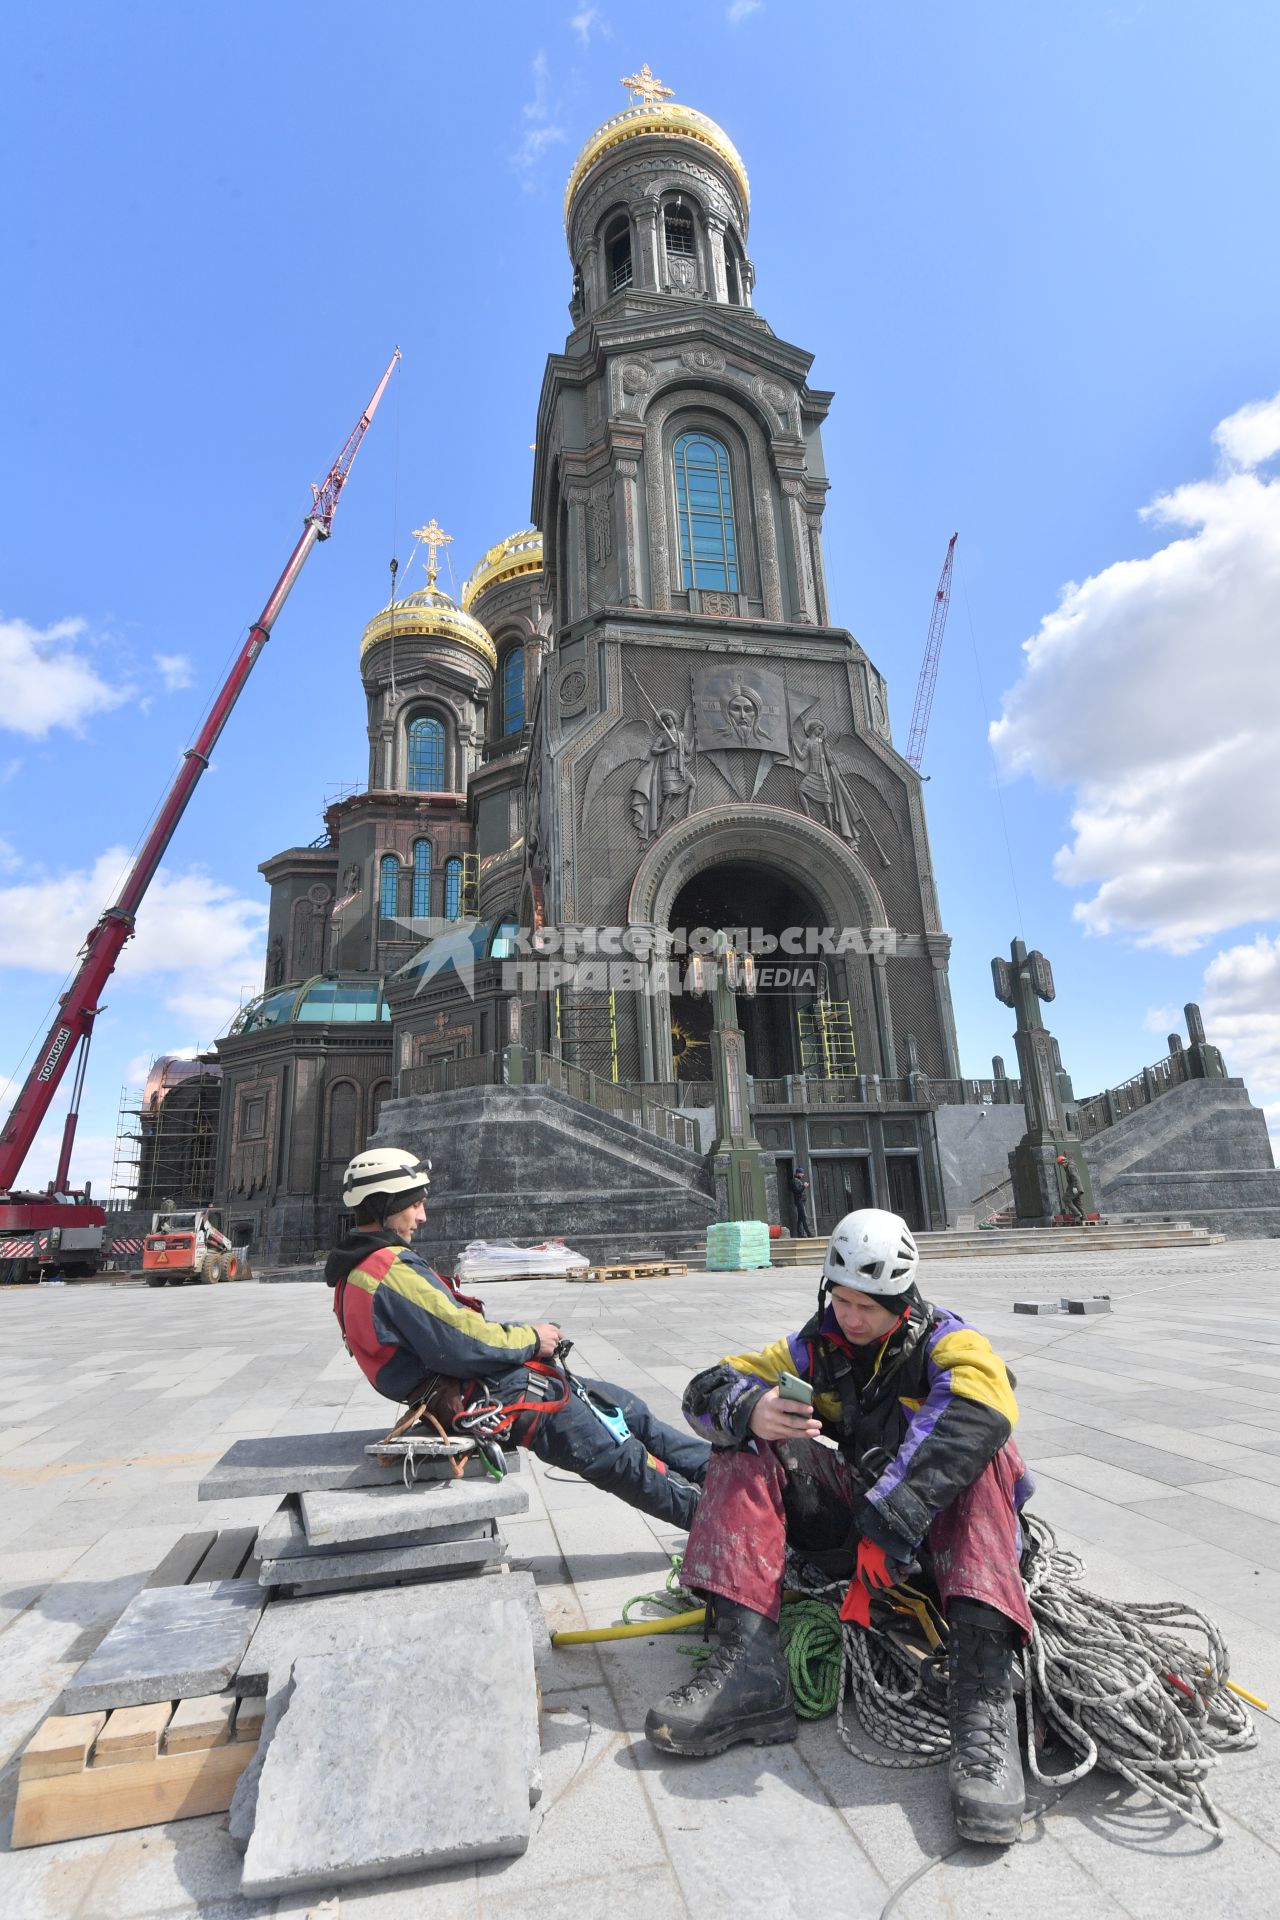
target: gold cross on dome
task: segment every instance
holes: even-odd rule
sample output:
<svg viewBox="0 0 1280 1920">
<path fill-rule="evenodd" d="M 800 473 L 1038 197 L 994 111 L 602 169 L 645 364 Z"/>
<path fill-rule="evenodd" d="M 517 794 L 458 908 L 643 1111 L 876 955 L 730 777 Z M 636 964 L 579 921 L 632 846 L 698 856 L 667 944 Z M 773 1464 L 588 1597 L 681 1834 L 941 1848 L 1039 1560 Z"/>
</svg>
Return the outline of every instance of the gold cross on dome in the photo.
<svg viewBox="0 0 1280 1920">
<path fill-rule="evenodd" d="M 437 550 L 451 543 L 453 537 L 443 532 L 433 516 L 427 525 L 413 531 L 413 537 L 428 547 L 428 558 L 426 564 L 429 591 L 434 589 L 438 571 Z"/>
<path fill-rule="evenodd" d="M 674 97 L 674 90 L 656 79 L 646 61 L 639 72 L 630 76 L 621 77 L 620 83 L 631 92 L 635 100 L 649 107 Z"/>
</svg>

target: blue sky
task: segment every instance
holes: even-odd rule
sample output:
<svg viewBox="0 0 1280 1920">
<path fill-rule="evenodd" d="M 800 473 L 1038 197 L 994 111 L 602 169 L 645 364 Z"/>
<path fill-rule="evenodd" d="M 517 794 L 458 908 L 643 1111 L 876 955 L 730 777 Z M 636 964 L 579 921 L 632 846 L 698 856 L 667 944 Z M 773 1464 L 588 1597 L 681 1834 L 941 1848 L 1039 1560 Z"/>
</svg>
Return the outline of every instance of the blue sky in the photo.
<svg viewBox="0 0 1280 1920">
<path fill-rule="evenodd" d="M 15 1074 L 222 671 L 287 554 L 309 499 L 398 340 L 406 358 L 342 502 L 333 541 L 313 557 L 181 827 L 95 1038 L 78 1171 L 104 1178 L 120 1088 L 154 1052 L 209 1042 L 260 978 L 265 897 L 257 862 L 319 833 L 326 793 L 363 782 L 366 750 L 357 642 L 415 525 L 434 513 L 449 531 L 458 583 L 486 545 L 528 522 L 534 416 L 544 357 L 564 344 L 569 286 L 560 197 L 576 149 L 625 100 L 616 78 L 644 62 L 729 132 L 751 173 L 756 305 L 779 334 L 814 351 L 813 384 L 833 388 L 826 543 L 835 610 L 890 678 L 896 738 L 904 745 L 934 587 L 950 533 L 960 529 L 956 586 L 925 763 L 930 822 L 966 1070 L 1013 1050 L 987 965 L 1017 931 L 1052 957 L 1060 995 L 1049 1017 L 1081 1094 L 1126 1076 L 1162 1053 L 1171 1014 L 1192 997 L 1257 1098 L 1280 1105 L 1280 858 L 1275 851 L 1280 547 L 1280 272 L 1275 239 L 1273 101 L 1280 16 L 1253 3 L 873 5 L 778 0 L 460 8 L 401 3 L 106 8 L 52 3 L 9 18 L 2 106 L 8 281 L 0 338 L 9 401 L 0 554 L 0 1075 Z M 42 1144 L 25 1175 L 47 1179 L 54 1151 Z"/>
</svg>

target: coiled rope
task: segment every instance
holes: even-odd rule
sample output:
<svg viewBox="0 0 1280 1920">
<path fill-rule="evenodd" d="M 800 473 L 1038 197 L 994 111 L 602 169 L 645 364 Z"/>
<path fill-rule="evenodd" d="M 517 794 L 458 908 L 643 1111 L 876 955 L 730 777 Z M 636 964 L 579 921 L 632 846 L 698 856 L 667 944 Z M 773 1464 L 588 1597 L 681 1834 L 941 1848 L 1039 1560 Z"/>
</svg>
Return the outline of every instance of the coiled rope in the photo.
<svg viewBox="0 0 1280 1920">
<path fill-rule="evenodd" d="M 1203 1831 L 1220 1837 L 1222 1825 L 1205 1783 L 1220 1754 L 1256 1745 L 1254 1719 L 1228 1688 L 1229 1662 L 1223 1638 L 1209 1617 L 1184 1603 L 1115 1602 L 1082 1587 L 1082 1559 L 1059 1546 L 1052 1528 L 1035 1514 L 1025 1513 L 1023 1576 L 1033 1619 L 1032 1638 L 1022 1657 L 1026 1759 L 1032 1777 L 1060 1793 L 1096 1768 L 1118 1775 Z M 837 1584 L 811 1594 L 787 1593 L 781 1613 L 781 1637 L 799 1717 L 813 1720 L 836 1712 L 839 1737 L 849 1751 L 873 1766 L 906 1770 L 940 1765 L 950 1754 L 945 1688 L 936 1656 L 922 1660 L 881 1629 L 841 1625 Z M 669 1614 L 697 1608 L 698 1601 L 680 1585 L 681 1557 L 674 1556 L 664 1591 L 634 1598 L 622 1613 L 643 1602 Z M 1036 1748 L 1036 1724 L 1050 1728 L 1079 1758 L 1064 1772 L 1044 1772 Z M 683 1650 L 699 1661 L 710 1651 L 703 1640 Z M 853 1721 L 880 1749 L 867 1748 L 854 1734 Z"/>
</svg>

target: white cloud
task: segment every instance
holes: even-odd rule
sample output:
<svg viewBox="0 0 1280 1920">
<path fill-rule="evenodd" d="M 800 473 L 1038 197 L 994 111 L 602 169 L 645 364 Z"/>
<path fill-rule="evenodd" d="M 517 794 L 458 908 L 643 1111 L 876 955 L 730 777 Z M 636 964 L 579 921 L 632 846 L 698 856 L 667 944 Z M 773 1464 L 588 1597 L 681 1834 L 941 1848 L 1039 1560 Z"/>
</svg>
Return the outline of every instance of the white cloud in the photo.
<svg viewBox="0 0 1280 1920">
<path fill-rule="evenodd" d="M 154 657 L 156 667 L 161 675 L 165 692 L 172 693 L 194 685 L 192 663 L 185 654 L 163 654 L 157 653 Z"/>
<path fill-rule="evenodd" d="M 1267 462 L 1280 450 L 1280 394 L 1269 400 L 1248 403 L 1220 423 L 1214 431 L 1213 439 L 1228 462 L 1234 467 L 1250 469 Z"/>
<path fill-rule="evenodd" d="M 589 45 L 593 32 L 605 38 L 611 37 L 610 29 L 599 8 L 588 4 L 572 15 L 568 23 L 570 27 L 577 35 L 583 48 Z"/>
<path fill-rule="evenodd" d="M 131 686 L 111 686 L 77 645 L 88 633 L 87 623 L 81 618 L 66 618 L 42 630 L 19 618 L 0 620 L 0 726 L 33 738 L 44 738 L 56 726 L 82 735 L 86 720 L 123 704 L 132 694 Z"/>
<path fill-rule="evenodd" d="M 550 99 L 551 89 L 550 70 L 545 51 L 539 50 L 532 63 L 533 96 L 521 109 L 526 129 L 512 157 L 513 168 L 523 176 L 526 188 L 532 188 L 534 170 L 543 153 L 550 147 L 566 140 L 565 130 L 553 121 Z"/>
<path fill-rule="evenodd" d="M 267 906 L 236 894 L 233 888 L 198 869 L 175 871 L 161 866 L 141 907 L 136 935 L 125 947 L 116 973 L 120 981 L 156 980 L 164 1008 L 184 1024 L 172 1040 L 210 1039 L 222 1029 L 261 976 Z M 92 869 L 34 875 L 15 885 L 0 887 L 0 967 L 64 976 L 70 969 L 89 929 L 117 891 L 130 857 L 122 848 L 100 854 Z"/>
<path fill-rule="evenodd" d="M 1202 1006 L 1208 1039 L 1221 1048 L 1230 1072 L 1244 1076 L 1256 1101 L 1280 1094 L 1280 938 L 1259 934 L 1252 942 L 1221 950 L 1205 969 Z"/>
<path fill-rule="evenodd" d="M 760 10 L 763 0 L 732 0 L 726 10 L 726 18 L 731 25 L 736 26 L 751 15 Z"/>
<path fill-rule="evenodd" d="M 1055 874 L 1065 885 L 1094 889 L 1073 911 L 1089 933 L 1125 933 L 1141 944 L 1188 952 L 1219 931 L 1280 916 L 1280 756 L 1275 747 L 1275 715 L 1280 709 L 1280 652 L 1275 635 L 1280 589 L 1280 479 L 1269 479 L 1251 466 L 1280 445 L 1279 397 L 1233 413 L 1214 433 L 1225 462 L 1215 477 L 1179 487 L 1144 510 L 1144 518 L 1174 535 L 1148 558 L 1118 562 L 1080 584 L 1071 583 L 1024 649 L 1027 663 L 991 731 L 993 744 L 1008 771 L 1031 773 L 1045 785 L 1074 788 L 1073 838 L 1055 857 Z"/>
</svg>

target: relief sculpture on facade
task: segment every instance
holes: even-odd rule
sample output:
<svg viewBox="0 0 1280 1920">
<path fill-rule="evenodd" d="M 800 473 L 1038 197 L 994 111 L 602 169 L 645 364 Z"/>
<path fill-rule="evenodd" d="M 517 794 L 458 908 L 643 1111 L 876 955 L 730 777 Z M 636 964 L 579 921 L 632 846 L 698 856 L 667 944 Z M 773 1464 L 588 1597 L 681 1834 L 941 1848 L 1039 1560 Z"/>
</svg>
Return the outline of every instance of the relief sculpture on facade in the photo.
<svg viewBox="0 0 1280 1920">
<path fill-rule="evenodd" d="M 792 726 L 792 763 L 799 777 L 799 798 L 804 811 L 857 850 L 864 834 L 869 838 L 885 868 L 891 863 L 855 798 L 849 780 L 833 756 L 825 724 L 819 719 L 816 700 L 797 717 Z"/>
</svg>

